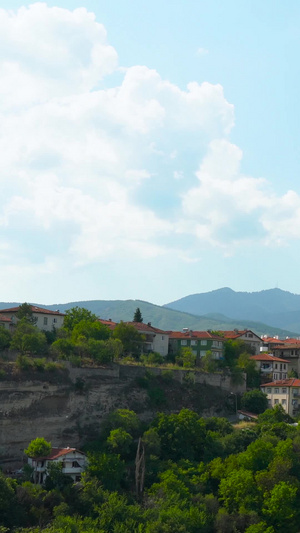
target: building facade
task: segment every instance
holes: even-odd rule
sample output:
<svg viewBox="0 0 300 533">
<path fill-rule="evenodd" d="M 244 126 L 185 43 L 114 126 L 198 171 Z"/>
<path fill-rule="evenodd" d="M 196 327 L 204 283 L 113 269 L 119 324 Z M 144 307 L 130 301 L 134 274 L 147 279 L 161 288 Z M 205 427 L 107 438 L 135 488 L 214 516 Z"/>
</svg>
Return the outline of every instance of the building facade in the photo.
<svg viewBox="0 0 300 533">
<path fill-rule="evenodd" d="M 258 355 L 250 356 L 250 360 L 255 361 L 257 370 L 259 370 L 261 374 L 263 382 L 272 381 L 286 379 L 288 375 L 289 367 L 289 361 L 287 360 L 276 357 L 271 354 L 262 352 Z"/>
<path fill-rule="evenodd" d="M 260 350 L 263 345 L 262 339 L 251 330 L 242 330 L 234 329 L 236 330 L 224 331 L 220 331 L 220 334 L 224 335 L 225 340 L 239 340 L 250 346 L 255 354 L 259 354 Z"/>
<path fill-rule="evenodd" d="M 35 325 L 41 330 L 50 331 L 54 328 L 61 328 L 63 325 L 65 315 L 58 310 L 54 311 L 32 305 L 30 305 L 32 312 L 32 317 L 36 320 Z M 0 322 L 2 317 L 10 320 L 12 324 L 16 325 L 18 321 L 17 314 L 20 308 L 20 306 L 16 307 L 5 309 L 0 310 Z"/>
<path fill-rule="evenodd" d="M 267 396 L 270 409 L 277 405 L 281 405 L 288 415 L 292 416 L 296 416 L 300 411 L 300 379 L 296 378 L 290 378 L 292 379 L 279 380 L 261 385 L 261 389 Z"/>
<path fill-rule="evenodd" d="M 224 338 L 213 334 L 208 331 L 193 331 L 186 328 L 181 332 L 169 332 L 169 353 L 176 356 L 182 348 L 190 348 L 196 356 L 198 360 L 205 356 L 208 351 L 211 351 L 214 359 L 218 360 L 223 359 L 224 353 Z"/>
<path fill-rule="evenodd" d="M 80 481 L 82 472 L 84 471 L 87 465 L 87 458 L 84 453 L 74 448 L 52 448 L 51 453 L 46 457 L 28 458 L 28 463 L 33 469 L 33 482 L 36 484 L 43 484 L 48 476 L 48 471 L 51 464 L 56 463 L 62 464 L 62 473 L 71 477 L 74 482 Z"/>
</svg>

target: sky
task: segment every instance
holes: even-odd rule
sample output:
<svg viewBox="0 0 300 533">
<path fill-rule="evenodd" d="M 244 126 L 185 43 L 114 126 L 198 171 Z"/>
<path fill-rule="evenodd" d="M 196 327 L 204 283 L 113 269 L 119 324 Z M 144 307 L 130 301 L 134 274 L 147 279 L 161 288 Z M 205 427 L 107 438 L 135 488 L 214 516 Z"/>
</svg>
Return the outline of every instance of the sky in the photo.
<svg viewBox="0 0 300 533">
<path fill-rule="evenodd" d="M 22 301 L 49 304 L 86 300 L 142 299 L 160 305 L 190 294 L 210 291 L 226 286 L 238 291 L 258 291 L 276 287 L 300 294 L 300 149 L 299 93 L 300 5 L 299 1 L 255 0 L 174 0 L 165 2 L 137 0 L 61 0 L 35 3 L 16 0 L 1 0 L 0 16 L 0 300 L 4 302 Z"/>
</svg>

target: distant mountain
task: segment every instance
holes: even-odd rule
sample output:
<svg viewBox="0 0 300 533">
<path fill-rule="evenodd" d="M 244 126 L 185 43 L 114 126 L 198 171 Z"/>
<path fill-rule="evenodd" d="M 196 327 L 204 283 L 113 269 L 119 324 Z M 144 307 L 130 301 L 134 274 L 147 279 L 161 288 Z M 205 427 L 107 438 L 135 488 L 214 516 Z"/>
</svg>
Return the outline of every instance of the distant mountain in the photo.
<svg viewBox="0 0 300 533">
<path fill-rule="evenodd" d="M 280 289 L 273 289 L 256 292 L 236 292 L 229 288 L 223 288 L 209 292 L 190 295 L 165 305 L 164 307 L 183 312 L 188 312 L 200 316 L 211 314 L 222 314 L 231 319 L 240 319 L 261 322 L 268 325 L 300 333 L 300 296 Z"/>
<path fill-rule="evenodd" d="M 114 321 L 118 322 L 121 320 L 128 321 L 132 320 L 135 311 L 138 306 L 141 310 L 142 314 L 145 323 L 151 322 L 152 325 L 163 330 L 181 330 L 185 327 L 195 330 L 231 330 L 235 328 L 241 329 L 248 328 L 253 330 L 259 335 L 266 334 L 271 336 L 276 335 L 281 337 L 297 335 L 296 330 L 281 329 L 261 323 L 256 320 L 242 320 L 243 314 L 236 319 L 229 318 L 225 314 L 212 312 L 204 314 L 203 316 L 171 309 L 165 306 L 159 306 L 140 300 L 93 300 L 91 301 L 80 301 L 48 305 L 36 303 L 34 304 L 40 307 L 45 307 L 51 310 L 58 310 L 63 312 L 76 306 L 87 308 L 97 316 L 106 319 L 110 318 Z M 18 306 L 20 304 L 16 302 L 10 303 L 4 302 L 0 302 L 0 309 Z"/>
</svg>

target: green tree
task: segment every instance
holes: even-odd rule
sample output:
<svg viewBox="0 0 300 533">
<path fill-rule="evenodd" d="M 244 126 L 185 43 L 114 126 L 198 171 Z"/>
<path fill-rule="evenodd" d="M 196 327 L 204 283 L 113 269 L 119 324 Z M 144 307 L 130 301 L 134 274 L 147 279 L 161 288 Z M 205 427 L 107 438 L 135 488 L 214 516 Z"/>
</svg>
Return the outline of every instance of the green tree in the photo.
<svg viewBox="0 0 300 533">
<path fill-rule="evenodd" d="M 136 436 L 140 427 L 140 421 L 136 413 L 128 409 L 119 409 L 109 414 L 106 420 L 103 425 L 105 434 L 109 434 L 111 430 L 121 428 L 127 432 L 131 435 Z"/>
<path fill-rule="evenodd" d="M 250 412 L 258 414 L 262 413 L 266 410 L 268 406 L 268 402 L 267 395 L 262 392 L 262 391 L 254 389 L 243 394 L 241 401 L 242 408 Z"/>
<path fill-rule="evenodd" d="M 35 325 L 37 321 L 37 318 L 33 316 L 32 306 L 29 304 L 25 302 L 19 306 L 18 312 L 16 313 L 16 317 L 20 320 L 25 320 L 29 323 L 33 325 Z"/>
<path fill-rule="evenodd" d="M 68 339 L 62 338 L 60 338 L 53 342 L 51 346 L 50 351 L 51 353 L 55 358 L 58 357 L 62 359 L 67 359 L 75 353 L 75 344 L 71 341 Z"/>
<path fill-rule="evenodd" d="M 109 449 L 115 453 L 118 453 L 122 456 L 126 455 L 129 451 L 133 440 L 131 435 L 122 428 L 118 428 L 111 431 L 107 439 L 107 444 Z"/>
<path fill-rule="evenodd" d="M 2 326 L 0 326 L 0 351 L 3 351 L 9 348 L 11 341 L 12 338 L 10 332 Z"/>
<path fill-rule="evenodd" d="M 120 484 L 125 474 L 125 463 L 121 460 L 119 455 L 115 454 L 99 453 L 94 453 L 88 455 L 88 463 L 87 474 L 88 478 L 92 477 L 96 477 L 102 484 L 105 489 L 113 491 L 120 489 Z"/>
<path fill-rule="evenodd" d="M 133 321 L 133 322 L 137 322 L 141 323 L 143 322 L 143 318 L 139 307 L 137 307 L 134 314 Z"/>
<path fill-rule="evenodd" d="M 293 422 L 293 419 L 287 414 L 282 406 L 283 405 L 276 405 L 274 408 L 266 410 L 259 415 L 258 420 L 259 424 L 268 424 L 272 425 L 272 424 L 284 422 L 289 423 Z"/>
<path fill-rule="evenodd" d="M 224 503 L 225 508 L 231 513 L 238 512 L 242 507 L 246 510 L 255 510 L 258 502 L 258 493 L 256 484 L 254 480 L 253 473 L 241 467 L 240 469 L 231 471 L 226 478 L 221 479 L 219 490 L 220 498 Z"/>
<path fill-rule="evenodd" d="M 291 485 L 283 481 L 273 487 L 270 493 L 265 493 L 263 508 L 263 515 L 267 517 L 270 524 L 275 527 L 278 533 L 289 531 L 290 533 L 299 531 L 298 525 L 299 517 L 299 506 L 298 491 L 297 487 Z"/>
<path fill-rule="evenodd" d="M 48 455 L 51 451 L 51 443 L 46 441 L 43 437 L 39 437 L 33 440 L 32 440 L 28 446 L 24 451 L 24 452 L 27 456 L 32 458 L 37 457 L 43 457 Z"/>
<path fill-rule="evenodd" d="M 14 350 L 17 350 L 23 354 L 25 353 L 36 354 L 45 353 L 47 347 L 47 343 L 46 338 L 43 332 L 41 332 L 24 318 L 18 322 L 18 323 L 14 333 L 11 341 L 10 348 Z"/>
<path fill-rule="evenodd" d="M 73 327 L 71 339 L 75 344 L 78 339 L 83 337 L 87 339 L 103 340 L 107 340 L 110 336 L 110 332 L 109 328 L 98 321 L 92 322 L 89 320 L 82 320 Z"/>
<path fill-rule="evenodd" d="M 135 357 L 137 357 L 141 354 L 143 341 L 144 340 L 143 336 L 139 333 L 135 327 L 129 324 L 127 324 L 121 321 L 115 328 L 113 332 L 113 339 L 119 339 L 122 343 L 125 355 L 131 354 Z"/>
<path fill-rule="evenodd" d="M 214 359 L 214 357 L 211 351 L 209 349 L 201 359 L 201 365 L 206 372 L 212 373 L 216 371 L 218 367 L 218 361 Z"/>
<path fill-rule="evenodd" d="M 76 306 L 70 309 L 65 312 L 64 323 L 64 328 L 69 331 L 72 331 L 76 325 L 77 324 L 82 321 L 94 322 L 97 320 L 97 316 L 87 309 Z"/>
</svg>

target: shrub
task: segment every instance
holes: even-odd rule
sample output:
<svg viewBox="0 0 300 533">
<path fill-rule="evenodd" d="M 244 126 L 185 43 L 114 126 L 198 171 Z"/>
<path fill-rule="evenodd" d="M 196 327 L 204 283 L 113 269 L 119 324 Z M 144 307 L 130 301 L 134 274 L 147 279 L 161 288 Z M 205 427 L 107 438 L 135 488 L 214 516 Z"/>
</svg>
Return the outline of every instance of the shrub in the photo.
<svg viewBox="0 0 300 533">
<path fill-rule="evenodd" d="M 16 360 L 16 366 L 19 370 L 23 371 L 27 371 L 31 369 L 33 365 L 32 359 L 24 355 L 19 354 Z"/>
</svg>

